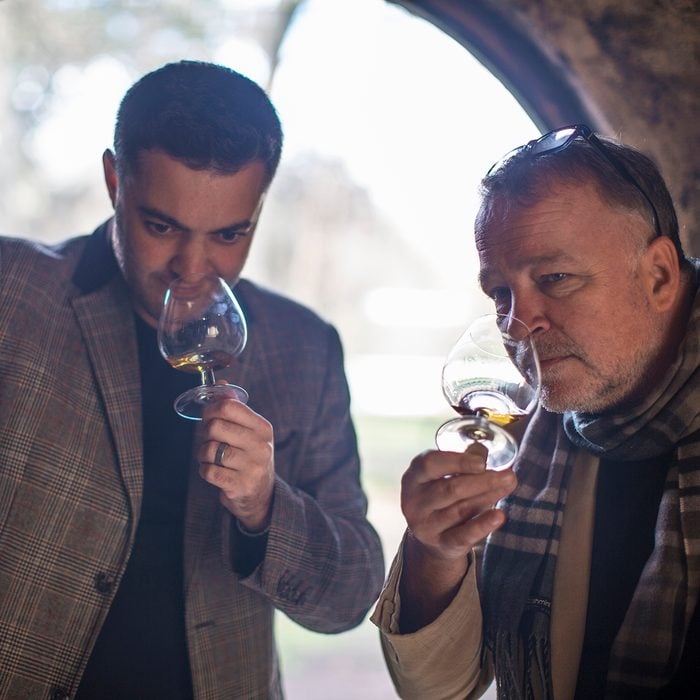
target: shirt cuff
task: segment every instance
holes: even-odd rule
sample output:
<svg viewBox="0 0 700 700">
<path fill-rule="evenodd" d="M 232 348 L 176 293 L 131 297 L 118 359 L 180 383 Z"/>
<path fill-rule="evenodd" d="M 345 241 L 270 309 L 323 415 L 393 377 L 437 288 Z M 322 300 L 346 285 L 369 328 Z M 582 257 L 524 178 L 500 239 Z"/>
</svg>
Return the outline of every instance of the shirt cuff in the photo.
<svg viewBox="0 0 700 700">
<path fill-rule="evenodd" d="M 399 587 L 404 561 L 403 556 L 405 536 L 392 563 L 386 582 L 370 619 L 384 635 L 418 638 L 429 635 L 436 628 L 444 632 L 446 627 L 458 626 L 470 619 L 473 626 L 475 607 L 480 623 L 481 617 L 480 603 L 476 583 L 476 568 L 473 554 L 469 554 L 469 567 L 455 596 L 446 609 L 432 622 L 417 631 L 406 634 L 401 634 L 399 625 L 401 606 Z"/>
<path fill-rule="evenodd" d="M 489 667 L 481 668 L 482 628 L 481 606 L 476 581 L 476 564 L 473 553 L 470 555 L 469 568 L 453 600 L 435 620 L 415 632 L 401 634 L 399 626 L 400 610 L 399 584 L 403 565 L 403 542 L 390 570 L 388 578 L 371 619 L 380 630 L 382 647 L 387 667 L 400 697 L 411 700 L 433 697 L 461 699 L 475 697 L 489 685 Z"/>
</svg>

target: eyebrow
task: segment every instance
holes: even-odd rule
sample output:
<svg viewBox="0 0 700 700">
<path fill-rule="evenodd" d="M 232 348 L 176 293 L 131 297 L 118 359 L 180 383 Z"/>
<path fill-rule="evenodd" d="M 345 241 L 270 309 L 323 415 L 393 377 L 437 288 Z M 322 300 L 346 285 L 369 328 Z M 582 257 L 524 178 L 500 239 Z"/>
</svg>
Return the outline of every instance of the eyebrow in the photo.
<svg viewBox="0 0 700 700">
<path fill-rule="evenodd" d="M 139 206 L 138 209 L 143 214 L 160 220 L 176 228 L 183 230 L 189 230 L 189 228 L 174 218 L 156 209 L 144 206 Z"/>
<path fill-rule="evenodd" d="M 160 220 L 176 228 L 189 233 L 191 229 L 176 219 L 154 208 L 139 205 L 138 209 L 143 214 Z M 252 226 L 252 222 L 246 218 L 246 220 L 216 229 L 212 233 L 216 234 L 220 233 L 244 231 L 248 229 Z"/>
</svg>

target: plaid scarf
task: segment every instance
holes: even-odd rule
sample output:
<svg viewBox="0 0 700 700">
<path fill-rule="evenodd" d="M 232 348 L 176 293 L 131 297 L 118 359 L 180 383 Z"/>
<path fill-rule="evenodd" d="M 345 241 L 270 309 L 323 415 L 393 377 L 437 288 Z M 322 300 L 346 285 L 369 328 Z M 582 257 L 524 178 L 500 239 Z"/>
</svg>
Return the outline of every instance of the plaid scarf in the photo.
<svg viewBox="0 0 700 700">
<path fill-rule="evenodd" d="M 674 458 L 667 476 L 657 519 L 654 549 L 641 574 L 623 622 L 612 646 L 605 698 L 651 698 L 670 681 L 680 659 L 683 642 L 699 596 L 700 581 L 700 297 L 697 292 L 685 339 L 676 360 L 654 391 L 640 405 L 616 415 L 566 414 L 562 416 L 538 409 L 524 437 L 515 470 L 520 482 L 515 492 L 501 502 L 509 520 L 486 540 L 480 577 L 484 617 L 485 651 L 493 656 L 499 698 L 510 700 L 553 699 L 550 646 L 550 617 L 555 568 L 567 494 L 567 483 L 578 448 L 612 459 L 634 461 L 673 450 Z M 700 271 L 700 260 L 694 260 L 696 289 Z"/>
</svg>

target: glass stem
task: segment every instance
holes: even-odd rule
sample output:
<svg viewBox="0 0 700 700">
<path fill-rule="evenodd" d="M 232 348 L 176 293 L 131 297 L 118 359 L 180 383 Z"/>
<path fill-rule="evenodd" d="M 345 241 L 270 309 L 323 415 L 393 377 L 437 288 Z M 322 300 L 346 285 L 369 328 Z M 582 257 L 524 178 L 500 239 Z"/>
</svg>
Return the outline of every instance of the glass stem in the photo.
<svg viewBox="0 0 700 700">
<path fill-rule="evenodd" d="M 207 370 L 202 371 L 202 384 L 205 386 L 213 386 L 215 383 L 215 379 L 214 375 L 213 370 L 209 369 L 205 369 Z"/>
</svg>

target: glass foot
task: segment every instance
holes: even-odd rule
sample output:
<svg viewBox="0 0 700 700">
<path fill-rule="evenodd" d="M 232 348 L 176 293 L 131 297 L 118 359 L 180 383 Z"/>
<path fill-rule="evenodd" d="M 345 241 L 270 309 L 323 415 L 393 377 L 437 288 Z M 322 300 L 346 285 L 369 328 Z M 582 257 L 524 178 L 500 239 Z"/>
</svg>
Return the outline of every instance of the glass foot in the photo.
<svg viewBox="0 0 700 700">
<path fill-rule="evenodd" d="M 181 417 L 192 420 L 201 420 L 204 408 L 211 403 L 221 399 L 235 399 L 243 403 L 247 403 L 249 396 L 246 390 L 238 386 L 229 384 L 199 385 L 179 395 L 174 403 L 174 409 Z"/>
<path fill-rule="evenodd" d="M 468 447 L 476 442 L 481 442 L 488 450 L 486 468 L 494 470 L 503 470 L 513 465 L 517 451 L 517 441 L 502 428 L 479 416 L 470 416 L 455 419 L 448 421 L 438 428 L 435 439 L 436 445 L 440 451 L 464 452 Z"/>
</svg>

